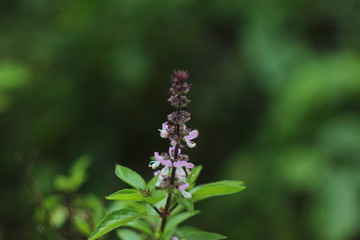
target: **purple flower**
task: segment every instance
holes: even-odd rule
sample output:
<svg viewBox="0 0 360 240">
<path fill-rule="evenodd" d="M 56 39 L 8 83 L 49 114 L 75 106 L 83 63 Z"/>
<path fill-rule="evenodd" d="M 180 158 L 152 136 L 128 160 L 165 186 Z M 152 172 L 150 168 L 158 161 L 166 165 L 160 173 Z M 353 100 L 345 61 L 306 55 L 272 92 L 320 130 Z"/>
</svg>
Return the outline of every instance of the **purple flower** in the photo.
<svg viewBox="0 0 360 240">
<path fill-rule="evenodd" d="M 191 114 L 188 112 L 182 110 L 178 112 L 173 112 L 168 115 L 168 120 L 174 124 L 182 124 L 190 120 L 190 118 Z"/>
<path fill-rule="evenodd" d="M 165 167 L 161 170 L 161 174 L 164 175 L 166 175 L 167 176 L 169 172 L 169 170 L 172 166 L 172 164 L 171 160 L 164 160 L 161 162 L 164 166 Z"/>
<path fill-rule="evenodd" d="M 178 179 L 182 179 L 186 178 L 186 174 L 187 173 L 187 174 L 191 175 L 192 174 L 189 169 L 191 169 L 195 167 L 194 164 L 187 162 L 183 160 L 181 161 L 174 162 L 174 166 L 176 169 L 176 176 Z M 186 172 L 184 171 L 183 167 L 185 167 Z"/>
<path fill-rule="evenodd" d="M 154 169 L 155 169 L 162 163 L 160 162 L 164 160 L 162 156 L 160 156 L 158 152 L 154 152 L 154 156 L 156 160 L 152 161 L 149 163 L 149 167 L 153 168 Z"/>
<path fill-rule="evenodd" d="M 189 187 L 189 184 L 188 183 L 185 183 L 181 184 L 178 188 L 178 189 L 182 194 L 184 197 L 185 198 L 191 198 L 192 196 L 190 193 L 185 191 L 185 189 Z"/>
<path fill-rule="evenodd" d="M 197 144 L 192 141 L 190 141 L 198 137 L 199 133 L 198 130 L 194 130 L 192 131 L 188 134 L 188 135 L 184 137 L 184 140 L 189 148 L 192 148 L 196 146 L 196 145 Z"/>
<path fill-rule="evenodd" d="M 190 170 L 194 168 L 194 164 L 188 162 L 189 158 L 188 155 L 182 153 L 182 150 L 187 146 L 190 148 L 197 146 L 192 140 L 198 137 L 199 133 L 198 130 L 192 130 L 184 124 L 190 120 L 191 114 L 187 110 L 187 106 L 190 102 L 186 95 L 190 89 L 190 85 L 187 81 L 189 77 L 188 71 L 176 70 L 171 77 L 170 95 L 168 100 L 175 110 L 167 116 L 167 121 L 162 124 L 162 128 L 159 129 L 161 137 L 169 139 L 170 145 L 168 153 L 164 152 L 160 154 L 156 151 L 154 154 L 155 159 L 149 163 L 149 167 L 159 170 L 154 173 L 158 178 L 156 185 L 157 187 L 172 188 L 178 188 L 179 190 L 185 198 L 190 198 L 192 195 L 184 190 L 190 185 L 187 182 L 187 176 L 192 174 Z"/>
<path fill-rule="evenodd" d="M 156 175 L 159 175 L 157 181 L 155 185 L 157 187 L 161 187 L 162 184 L 164 180 L 165 179 L 163 175 L 160 174 L 160 170 L 159 172 L 158 170 Z"/>
<path fill-rule="evenodd" d="M 182 79 L 187 80 L 189 77 L 189 73 L 185 70 L 176 70 L 178 71 L 174 71 L 174 76 L 180 79 Z"/>
<path fill-rule="evenodd" d="M 168 149 L 170 157 L 174 160 L 176 147 L 174 146 L 169 147 L 169 151 Z M 181 149 L 179 147 L 177 155 L 178 153 L 178 156 L 181 152 Z"/>
<path fill-rule="evenodd" d="M 158 168 L 160 165 L 161 164 L 166 167 L 172 167 L 172 162 L 174 159 L 173 153 L 175 148 L 171 147 L 169 149 L 169 154 L 165 153 L 161 153 L 163 154 L 161 155 L 160 156 L 158 152 L 154 152 L 154 156 L 156 160 L 152 161 L 149 163 L 149 167 L 153 168 L 154 169 Z"/>
<path fill-rule="evenodd" d="M 168 138 L 169 136 L 169 129 L 168 122 L 164 122 L 162 125 L 162 129 L 159 129 L 160 132 L 160 136 L 163 138 Z"/>
</svg>

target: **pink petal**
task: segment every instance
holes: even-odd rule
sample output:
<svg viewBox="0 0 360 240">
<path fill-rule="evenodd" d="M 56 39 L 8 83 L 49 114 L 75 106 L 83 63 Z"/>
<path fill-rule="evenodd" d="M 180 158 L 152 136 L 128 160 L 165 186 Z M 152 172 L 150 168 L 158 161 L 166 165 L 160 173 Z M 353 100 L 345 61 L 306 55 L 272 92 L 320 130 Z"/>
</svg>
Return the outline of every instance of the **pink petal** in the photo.
<svg viewBox="0 0 360 240">
<path fill-rule="evenodd" d="M 171 140 L 171 144 L 174 148 L 177 144 L 177 141 L 173 140 Z"/>
<path fill-rule="evenodd" d="M 159 161 L 165 166 L 168 167 L 172 167 L 172 162 L 169 160 L 163 160 Z"/>
<path fill-rule="evenodd" d="M 169 135 L 167 131 L 165 130 L 160 130 L 159 129 L 161 138 L 168 138 L 168 134 Z"/>
<path fill-rule="evenodd" d="M 170 156 L 173 156 L 174 154 L 175 148 L 176 147 L 172 146 L 171 147 L 170 146 L 168 151 Z"/>
<path fill-rule="evenodd" d="M 185 167 L 191 169 L 195 167 L 194 164 L 190 163 L 186 163 Z"/>
<path fill-rule="evenodd" d="M 176 147 L 174 146 L 170 147 L 169 148 L 169 152 L 170 156 L 174 158 L 175 154 L 175 151 Z M 182 149 L 178 148 L 178 155 L 181 154 L 181 150 Z"/>
<path fill-rule="evenodd" d="M 156 160 L 161 162 L 163 159 L 164 158 L 160 156 L 158 152 L 154 152 L 154 156 Z"/>
<path fill-rule="evenodd" d="M 186 161 L 176 161 L 178 162 L 174 162 L 174 167 L 182 167 L 186 165 Z"/>
<path fill-rule="evenodd" d="M 187 138 L 189 140 L 191 140 L 197 138 L 199 134 L 198 130 L 194 130 L 190 132 L 188 136 L 184 137 Z"/>
<path fill-rule="evenodd" d="M 181 185 L 177 188 L 181 191 L 182 191 L 189 187 L 189 184 L 187 183 Z"/>
</svg>

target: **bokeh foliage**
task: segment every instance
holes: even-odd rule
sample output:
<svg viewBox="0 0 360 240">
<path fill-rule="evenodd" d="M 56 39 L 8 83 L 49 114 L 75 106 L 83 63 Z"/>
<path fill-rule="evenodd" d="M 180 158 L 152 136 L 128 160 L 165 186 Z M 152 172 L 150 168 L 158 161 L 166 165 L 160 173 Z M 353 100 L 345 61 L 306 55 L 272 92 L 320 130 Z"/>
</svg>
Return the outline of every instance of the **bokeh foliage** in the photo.
<svg viewBox="0 0 360 240">
<path fill-rule="evenodd" d="M 121 184 L 113 175 L 114 163 L 122 163 L 151 178 L 151 171 L 147 168 L 148 158 L 153 152 L 166 150 L 166 143 L 159 138 L 157 131 L 170 108 L 165 101 L 169 80 L 168 76 L 174 67 L 190 70 L 193 85 L 191 96 L 192 127 L 200 129 L 198 148 L 192 156 L 192 162 L 204 165 L 201 182 L 208 182 L 226 178 L 244 180 L 248 188 L 243 194 L 223 198 L 222 208 L 217 207 L 217 198 L 201 205 L 202 214 L 194 218 L 193 224 L 198 227 L 224 233 L 231 239 L 267 239 L 271 240 L 298 239 L 354 240 L 360 238 L 359 226 L 360 210 L 360 55 L 360 2 L 348 0 L 285 1 L 185 0 L 163 1 L 129 0 L 87 1 L 3 0 L 0 9 L 0 108 L 1 172 L 0 239 L 37 239 L 34 218 L 35 201 L 22 172 L 14 160 L 15 153 L 19 152 L 42 195 L 47 196 L 57 192 L 53 187 L 54 176 L 65 174 L 72 161 L 87 152 L 94 161 L 87 174 L 89 180 L 79 189 L 79 194 L 93 194 L 100 198 L 118 189 Z"/>
</svg>

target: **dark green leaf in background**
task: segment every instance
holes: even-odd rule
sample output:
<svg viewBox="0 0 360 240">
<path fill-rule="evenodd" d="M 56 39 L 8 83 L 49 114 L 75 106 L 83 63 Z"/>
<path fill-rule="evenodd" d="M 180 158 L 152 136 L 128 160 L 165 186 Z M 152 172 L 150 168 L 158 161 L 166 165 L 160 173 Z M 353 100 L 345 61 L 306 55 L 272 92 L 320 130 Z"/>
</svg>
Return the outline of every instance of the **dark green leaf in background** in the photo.
<svg viewBox="0 0 360 240">
<path fill-rule="evenodd" d="M 91 163 L 91 159 L 89 155 L 84 155 L 75 161 L 75 162 L 71 167 L 68 176 L 62 175 L 56 176 L 55 180 L 54 181 L 55 188 L 60 191 L 68 192 L 72 192 L 77 190 L 87 179 L 87 170 Z"/>
</svg>

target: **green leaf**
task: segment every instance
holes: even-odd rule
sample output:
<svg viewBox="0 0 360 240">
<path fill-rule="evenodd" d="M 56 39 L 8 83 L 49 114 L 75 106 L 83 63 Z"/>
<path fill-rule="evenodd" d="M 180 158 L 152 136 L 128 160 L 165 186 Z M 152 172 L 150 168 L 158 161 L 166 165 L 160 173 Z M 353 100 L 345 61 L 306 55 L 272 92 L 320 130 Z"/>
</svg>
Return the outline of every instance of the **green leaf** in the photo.
<svg viewBox="0 0 360 240">
<path fill-rule="evenodd" d="M 124 189 L 116 192 L 106 197 L 106 199 L 111 200 L 123 200 L 140 201 L 144 201 L 149 203 L 153 205 L 159 202 L 164 199 L 167 195 L 165 191 L 156 191 L 150 196 L 145 197 L 140 191 L 133 189 Z"/>
<path fill-rule="evenodd" d="M 194 169 L 191 170 L 191 171 L 193 175 L 189 175 L 188 178 L 188 182 L 190 185 L 191 186 L 187 189 L 191 189 L 198 177 L 200 173 L 203 168 L 201 165 L 196 166 Z"/>
<path fill-rule="evenodd" d="M 135 220 L 143 217 L 147 215 L 146 213 L 139 213 L 136 211 L 132 209 L 120 209 L 122 210 L 115 211 L 109 214 L 101 221 L 93 232 L 90 236 L 88 240 L 92 240 L 98 238 L 111 231 L 125 224 Z"/>
<path fill-rule="evenodd" d="M 190 230 L 183 230 L 178 232 L 180 232 L 179 237 L 180 235 L 181 239 L 192 240 L 215 240 L 224 239 L 228 238 L 226 236 L 215 233 L 208 232 L 197 230 L 192 229 Z"/>
<path fill-rule="evenodd" d="M 158 174 L 154 176 L 149 182 L 146 187 L 146 190 L 151 194 L 155 191 L 156 187 L 156 183 L 158 179 L 159 175 L 160 174 Z"/>
<path fill-rule="evenodd" d="M 141 201 L 143 200 L 143 196 L 138 190 L 132 189 L 122 189 L 124 190 L 120 190 L 106 197 L 106 199 L 111 200 L 128 200 L 137 201 Z"/>
<path fill-rule="evenodd" d="M 142 237 L 137 233 L 131 230 L 127 229 L 120 229 L 116 231 L 117 236 L 122 240 L 142 240 Z"/>
<path fill-rule="evenodd" d="M 132 186 L 137 189 L 143 189 L 143 191 L 146 187 L 146 184 L 144 180 L 139 174 L 132 170 L 128 168 L 117 164 L 116 167 L 115 172 L 116 176 L 128 184 Z"/>
<path fill-rule="evenodd" d="M 199 185 L 193 188 L 190 192 L 192 195 L 193 202 L 194 202 L 206 199 L 211 197 L 225 195 L 235 193 L 244 190 L 246 187 L 242 185 L 244 183 L 241 181 L 237 181 L 223 180 L 225 181 L 221 181 L 207 184 Z"/>
<path fill-rule="evenodd" d="M 181 195 L 176 195 L 175 197 L 177 202 L 183 206 L 185 207 L 185 209 L 193 215 L 194 215 L 195 211 L 194 213 L 194 205 L 192 199 L 186 199 Z"/>
<path fill-rule="evenodd" d="M 151 225 L 147 222 L 141 219 L 137 219 L 124 225 L 124 226 L 132 228 L 143 232 L 146 233 L 151 236 L 153 235 L 153 231 Z"/>
<path fill-rule="evenodd" d="M 170 216 L 170 217 L 167 224 L 165 228 L 165 231 L 167 231 L 174 228 L 178 225 L 186 220 L 191 217 L 201 212 L 199 211 L 195 211 L 194 214 L 190 214 L 189 212 L 183 212 L 173 216 Z"/>
<path fill-rule="evenodd" d="M 152 205 L 153 205 L 159 202 L 165 198 L 167 197 L 167 193 L 165 191 L 159 190 L 160 191 L 155 191 L 151 196 L 145 197 L 144 196 L 143 200 L 151 204 Z"/>
<path fill-rule="evenodd" d="M 164 233 L 159 235 L 160 239 L 158 240 L 172 240 L 174 235 L 175 235 L 176 230 L 178 229 L 175 228 L 171 228 L 173 229 L 169 229 Z"/>
</svg>

